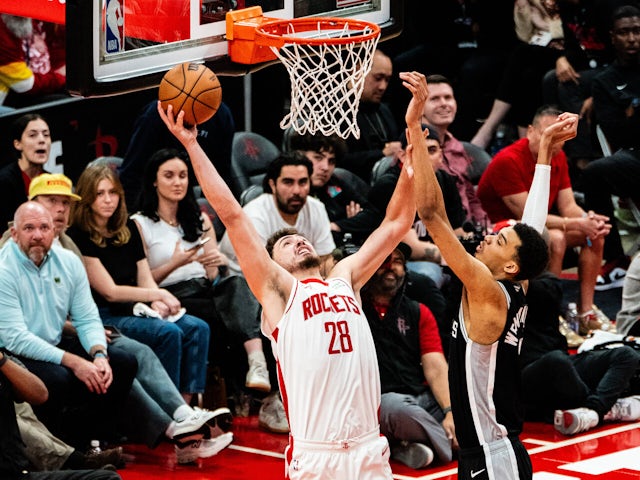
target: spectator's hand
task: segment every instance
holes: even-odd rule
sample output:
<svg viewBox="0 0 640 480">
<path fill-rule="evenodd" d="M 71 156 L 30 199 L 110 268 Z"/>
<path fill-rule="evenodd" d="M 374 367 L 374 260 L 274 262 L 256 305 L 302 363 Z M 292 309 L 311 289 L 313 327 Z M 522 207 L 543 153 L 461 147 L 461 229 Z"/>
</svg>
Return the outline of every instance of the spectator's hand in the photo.
<svg viewBox="0 0 640 480">
<path fill-rule="evenodd" d="M 195 259 L 199 262 L 205 267 L 217 267 L 228 266 L 228 258 L 224 254 L 220 252 L 218 248 L 213 248 L 199 256 Z"/>
<path fill-rule="evenodd" d="M 103 390 L 101 393 L 105 393 L 111 384 L 113 380 L 113 374 L 108 359 L 99 357 L 94 359 L 93 363 L 97 368 L 101 376 L 101 382 Z"/>
<path fill-rule="evenodd" d="M 151 302 L 151 308 L 155 311 L 163 318 L 164 318 L 168 317 L 171 313 L 170 309 L 169 308 L 163 301 L 158 300 Z"/>
<path fill-rule="evenodd" d="M 586 216 L 580 219 L 580 223 L 581 229 L 585 236 L 592 239 L 607 235 L 611 229 L 611 224 L 608 222 L 610 218 L 591 211 L 589 211 Z"/>
<path fill-rule="evenodd" d="M 579 118 L 582 120 L 586 120 L 590 124 L 592 119 L 593 113 L 593 97 L 591 96 L 584 100 L 581 109 L 579 113 Z"/>
<path fill-rule="evenodd" d="M 94 363 L 79 357 L 77 357 L 77 361 L 70 367 L 77 378 L 84 383 L 91 393 L 105 393 L 108 387 L 105 383 L 105 375 L 104 366 L 99 367 L 96 363 L 101 360 L 106 363 L 109 371 L 109 375 L 111 375 L 111 370 L 107 360 L 98 358 L 94 360 Z M 109 381 L 110 386 L 111 381 Z"/>
<path fill-rule="evenodd" d="M 452 413 L 448 412 L 445 417 L 442 423 L 443 428 L 445 431 L 447 437 L 452 443 L 452 447 L 457 450 L 458 446 L 457 439 L 455 433 L 455 426 Z"/>
<path fill-rule="evenodd" d="M 401 142 L 397 141 L 393 141 L 391 142 L 387 142 L 382 150 L 383 156 L 388 157 L 390 156 L 395 157 L 398 152 L 402 150 L 402 146 Z"/>
<path fill-rule="evenodd" d="M 577 84 L 579 83 L 580 74 L 574 70 L 573 66 L 569 63 L 568 59 L 564 55 L 556 60 L 556 76 L 559 82 L 563 83 L 571 81 Z"/>
<path fill-rule="evenodd" d="M 174 249 L 171 259 L 172 264 L 174 264 L 177 268 L 184 265 L 190 263 L 195 260 L 195 256 L 198 250 L 198 248 L 190 250 L 185 250 L 182 246 L 181 240 L 177 240 Z"/>
<path fill-rule="evenodd" d="M 352 218 L 362 210 L 361 205 L 353 201 L 351 201 L 346 207 L 346 212 L 347 218 Z"/>
<path fill-rule="evenodd" d="M 179 300 L 172 294 L 168 291 L 164 289 L 159 289 L 160 293 L 160 300 L 169 310 L 169 314 L 175 314 L 181 309 L 181 304 Z M 168 315 L 163 315 L 161 316 L 165 317 Z M 153 309 L 153 303 L 152 306 Z"/>
</svg>

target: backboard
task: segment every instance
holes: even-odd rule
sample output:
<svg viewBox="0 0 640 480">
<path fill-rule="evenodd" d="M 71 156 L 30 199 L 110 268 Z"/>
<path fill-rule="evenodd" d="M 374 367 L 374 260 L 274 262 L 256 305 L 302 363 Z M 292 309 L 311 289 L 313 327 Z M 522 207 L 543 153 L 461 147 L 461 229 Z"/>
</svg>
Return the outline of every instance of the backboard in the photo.
<svg viewBox="0 0 640 480">
<path fill-rule="evenodd" d="M 296 18 L 316 16 L 330 16 L 361 19 L 381 25 L 382 40 L 397 35 L 402 29 L 402 0 L 158 0 L 66 0 L 65 16 L 67 37 L 67 88 L 73 94 L 87 97 L 115 94 L 157 86 L 165 72 L 178 63 L 189 61 L 203 61 L 218 75 L 243 75 L 268 66 L 271 62 L 254 65 L 243 65 L 232 62 L 228 55 L 225 19 L 227 11 L 260 5 L 265 16 L 277 18 Z M 35 0 L 44 3 L 52 3 L 47 0 Z M 0 11 L 4 0 L 0 0 Z"/>
</svg>

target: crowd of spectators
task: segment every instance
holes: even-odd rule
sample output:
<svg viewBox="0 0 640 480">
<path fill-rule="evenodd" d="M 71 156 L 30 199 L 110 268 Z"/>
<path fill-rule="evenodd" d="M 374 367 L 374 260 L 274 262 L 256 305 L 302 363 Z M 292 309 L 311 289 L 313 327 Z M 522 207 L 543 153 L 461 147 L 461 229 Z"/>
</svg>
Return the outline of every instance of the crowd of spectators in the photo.
<svg viewBox="0 0 640 480">
<path fill-rule="evenodd" d="M 360 139 L 287 132 L 282 153 L 266 167 L 259 194 L 242 205 L 263 243 L 280 229 L 294 228 L 313 244 L 326 274 L 337 260 L 354 253 L 381 223 L 410 149 L 398 112 L 404 110 L 404 94 L 396 86 L 398 71 L 415 70 L 426 74 L 429 93 L 421 118 L 430 162 L 442 191 L 451 228 L 470 251 L 506 223 L 520 222 L 532 182 L 543 131 L 565 110 L 582 115 L 575 140 L 554 144 L 546 233 L 550 259 L 546 273 L 531 282 L 529 315 L 522 354 L 528 417 L 551 422 L 567 436 L 606 422 L 640 419 L 640 398 L 629 382 L 640 364 L 640 354 L 629 347 L 598 352 L 570 353 L 558 323 L 565 303 L 577 302 L 580 328 L 572 334 L 585 337 L 595 330 L 637 334 L 638 261 L 622 248 L 611 195 L 634 200 L 640 135 L 640 11 L 637 2 L 582 0 L 523 0 L 496 3 L 496 15 L 511 18 L 513 41 L 491 42 L 485 9 L 471 0 L 455 3 L 469 8 L 448 10 L 443 1 L 431 8 L 457 29 L 406 45 L 407 37 L 380 44 L 366 79 L 358 113 Z M 214 211 L 204 205 L 187 153 L 168 131 L 152 101 L 139 113 L 121 166 L 88 164 L 73 186 L 69 177 L 44 171 L 53 142 L 46 119 L 36 113 L 19 116 L 10 137 L 18 158 L 0 170 L 0 222 L 9 228 L 0 245 L 0 377 L 9 380 L 34 407 L 21 407 L 3 393 L 0 413 L 10 427 L 0 438 L 2 448 L 20 433 L 28 449 L 9 465 L 0 464 L 0 472 L 14 468 L 51 469 L 121 466 L 122 448 L 114 448 L 88 464 L 83 453 L 92 438 L 110 442 L 134 432 L 152 449 L 161 441 L 172 441 L 180 464 L 215 455 L 232 442 L 230 409 L 248 395 L 259 403 L 259 426 L 276 433 L 289 432 L 271 347 L 260 330 L 261 306 L 249 289 L 227 231 L 217 236 Z M 413 227 L 362 290 L 362 303 L 376 346 L 382 386 L 381 431 L 390 439 L 391 457 L 415 469 L 455 458 L 457 446 L 450 407 L 447 361 L 449 335 L 461 288 L 417 215 Z M 56 57 L 60 32 L 2 14 L 0 37 L 12 40 L 17 55 L 26 37 L 50 41 L 48 61 L 22 57 L 27 73 L 19 79 L 9 79 L 2 69 L 14 59 L 0 59 L 0 105 L 10 91 L 35 94 L 63 92 L 64 66 Z M 214 118 L 199 128 L 198 141 L 229 185 L 232 167 L 233 113 L 224 103 Z M 623 304 L 617 324 L 595 305 L 594 292 L 624 285 Z M 230 394 L 221 405 L 202 405 L 212 365 L 221 367 Z M 569 261 L 578 262 L 579 298 L 567 298 L 558 279 Z M 471 174 L 478 161 L 464 143 L 495 153 L 476 185 Z M 508 144 L 494 152 L 498 127 L 512 131 Z M 601 129 L 612 153 L 600 150 L 595 125 Z M 457 54 L 444 60 L 433 52 L 440 44 Z M 86 479 L 118 479 L 112 471 L 102 477 L 87 473 Z M 227 354 L 231 350 L 242 352 L 240 366 Z M 409 2 L 407 14 L 418 13 L 420 2 Z M 50 438 L 50 449 L 37 448 L 41 438 Z"/>
</svg>

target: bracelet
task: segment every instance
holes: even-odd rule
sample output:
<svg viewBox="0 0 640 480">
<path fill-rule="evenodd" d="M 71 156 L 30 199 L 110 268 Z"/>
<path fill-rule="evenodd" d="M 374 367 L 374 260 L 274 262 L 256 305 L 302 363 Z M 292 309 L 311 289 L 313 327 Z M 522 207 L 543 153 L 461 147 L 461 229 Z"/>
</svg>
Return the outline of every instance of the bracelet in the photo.
<svg viewBox="0 0 640 480">
<path fill-rule="evenodd" d="M 107 359 L 109 358 L 107 353 L 105 350 L 101 349 L 99 349 L 94 352 L 92 356 L 94 359 L 98 357 Z"/>
<path fill-rule="evenodd" d="M 1 359 L 0 360 L 0 367 L 1 369 L 8 360 L 8 357 L 6 353 L 3 352 L 3 355 Z"/>
<path fill-rule="evenodd" d="M 451 406 L 448 406 L 444 408 L 443 407 L 442 411 L 445 416 L 452 411 Z"/>
</svg>

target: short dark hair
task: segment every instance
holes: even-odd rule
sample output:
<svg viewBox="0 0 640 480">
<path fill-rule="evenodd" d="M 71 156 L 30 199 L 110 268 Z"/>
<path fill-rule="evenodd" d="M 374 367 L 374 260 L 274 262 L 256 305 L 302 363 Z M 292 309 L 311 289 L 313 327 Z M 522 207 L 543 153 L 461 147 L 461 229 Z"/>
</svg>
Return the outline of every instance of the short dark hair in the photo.
<svg viewBox="0 0 640 480">
<path fill-rule="evenodd" d="M 301 165 L 307 168 L 309 179 L 313 172 L 313 164 L 304 154 L 298 151 L 294 151 L 281 154 L 271 162 L 267 168 L 266 174 L 263 180 L 263 188 L 264 192 L 272 193 L 269 183 L 269 179 L 275 182 L 280 175 L 281 171 L 284 166 L 297 166 Z"/>
<path fill-rule="evenodd" d="M 517 223 L 512 227 L 520 239 L 521 245 L 517 248 L 516 255 L 520 270 L 514 278 L 516 280 L 529 280 L 539 275 L 546 269 L 549 259 L 549 255 L 548 246 L 540 233 L 532 227 L 523 223 Z"/>
<path fill-rule="evenodd" d="M 640 17 L 640 9 L 634 5 L 624 5 L 615 9 L 612 14 L 610 28 L 613 28 L 616 21 L 623 18 Z"/>
<path fill-rule="evenodd" d="M 557 105 L 551 104 L 546 104 L 539 107 L 536 111 L 534 115 L 532 120 L 532 124 L 535 125 L 539 123 L 540 118 L 549 116 L 558 117 L 562 112 Z"/>
<path fill-rule="evenodd" d="M 274 233 L 267 239 L 266 246 L 267 252 L 271 258 L 273 254 L 273 249 L 276 242 L 281 238 L 285 236 L 292 235 L 300 235 L 296 228 L 285 228 L 279 230 Z"/>
<path fill-rule="evenodd" d="M 333 153 L 335 157 L 335 163 L 338 164 L 344 156 L 347 150 L 347 145 L 345 140 L 341 138 L 336 134 L 331 135 L 313 134 L 307 133 L 303 135 L 295 133 L 291 136 L 290 143 L 290 149 L 300 151 L 313 151 L 319 153 L 323 151 Z"/>
<path fill-rule="evenodd" d="M 427 76 L 426 75 L 426 80 L 427 84 L 442 84 L 442 83 L 450 85 L 453 88 L 452 82 L 445 76 L 440 74 L 432 74 Z"/>
</svg>

